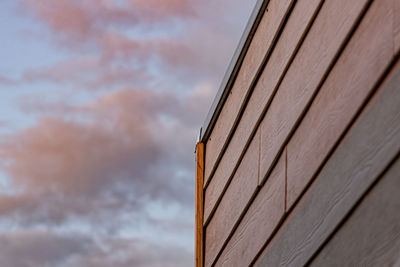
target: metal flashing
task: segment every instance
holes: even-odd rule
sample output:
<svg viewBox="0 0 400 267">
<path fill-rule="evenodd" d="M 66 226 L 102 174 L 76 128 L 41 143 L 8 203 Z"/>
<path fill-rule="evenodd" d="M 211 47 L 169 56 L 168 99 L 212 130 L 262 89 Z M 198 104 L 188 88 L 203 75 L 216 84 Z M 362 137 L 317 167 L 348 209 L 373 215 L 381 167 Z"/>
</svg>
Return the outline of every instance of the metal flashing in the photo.
<svg viewBox="0 0 400 267">
<path fill-rule="evenodd" d="M 200 131 L 199 141 L 205 143 L 209 136 L 213 128 L 218 117 L 236 79 L 238 73 L 254 35 L 260 22 L 266 8 L 268 4 L 269 0 L 257 0 L 257 2 L 248 21 L 247 25 L 237 47 L 222 81 L 219 89 L 216 95 L 206 118 Z"/>
</svg>

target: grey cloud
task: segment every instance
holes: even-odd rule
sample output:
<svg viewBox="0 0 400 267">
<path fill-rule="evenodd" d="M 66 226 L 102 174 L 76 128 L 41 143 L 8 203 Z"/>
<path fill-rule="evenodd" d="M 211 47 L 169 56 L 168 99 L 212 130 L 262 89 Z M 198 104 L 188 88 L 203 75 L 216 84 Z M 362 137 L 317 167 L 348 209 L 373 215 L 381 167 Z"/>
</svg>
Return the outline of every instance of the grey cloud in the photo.
<svg viewBox="0 0 400 267">
<path fill-rule="evenodd" d="M 189 248 L 178 247 L 173 245 L 161 245 L 134 238 L 112 238 L 102 237 L 96 238 L 92 236 L 84 235 L 74 232 L 69 232 L 61 234 L 56 232 L 36 230 L 25 230 L 5 233 L 0 233 L 0 256 L 2 266 L 13 267 L 49 267 L 53 266 L 70 267 L 107 267 L 111 266 L 116 267 L 156 267 L 161 266 L 170 267 L 190 266 L 193 261 L 192 255 Z"/>
</svg>

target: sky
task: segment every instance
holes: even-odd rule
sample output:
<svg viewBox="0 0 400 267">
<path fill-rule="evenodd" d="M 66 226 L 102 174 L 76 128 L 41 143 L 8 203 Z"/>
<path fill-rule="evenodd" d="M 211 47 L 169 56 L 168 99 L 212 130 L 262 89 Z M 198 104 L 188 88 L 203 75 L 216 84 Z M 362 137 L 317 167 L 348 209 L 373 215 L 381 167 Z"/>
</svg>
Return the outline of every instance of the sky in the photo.
<svg viewBox="0 0 400 267">
<path fill-rule="evenodd" d="M 193 266 L 194 232 L 194 148 L 201 127 L 253 8 L 256 0 L 1 0 L 0 7 L 0 255 L 1 266 L 13 267 L 48 266 L 166 266 Z"/>
</svg>

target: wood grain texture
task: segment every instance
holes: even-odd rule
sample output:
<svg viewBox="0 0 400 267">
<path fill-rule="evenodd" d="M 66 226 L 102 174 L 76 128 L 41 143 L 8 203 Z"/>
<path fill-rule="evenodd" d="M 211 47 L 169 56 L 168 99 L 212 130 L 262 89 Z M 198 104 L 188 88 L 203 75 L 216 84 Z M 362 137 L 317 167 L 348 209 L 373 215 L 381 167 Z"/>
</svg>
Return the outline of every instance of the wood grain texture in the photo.
<svg viewBox="0 0 400 267">
<path fill-rule="evenodd" d="M 227 179 L 214 179 L 206 189 L 204 193 L 205 195 L 205 201 L 204 206 L 205 210 L 204 215 L 204 225 L 208 224 L 209 219 L 211 214 L 217 207 L 216 203 L 220 201 L 223 197 L 224 187 L 229 185 Z M 245 156 L 247 159 L 243 159 L 241 163 L 238 168 L 237 173 L 240 168 L 241 176 L 244 172 L 248 172 L 248 176 L 253 176 L 256 174 L 258 180 L 259 160 L 260 138 L 260 133 L 256 133 L 256 134 L 250 146 L 253 146 L 252 150 L 255 150 L 250 152 L 249 153 L 247 149 Z M 218 177 L 228 177 L 232 174 L 225 171 L 227 170 L 219 167 L 216 172 L 218 172 Z M 254 153 L 257 147 L 257 155 Z M 235 171 L 234 177 L 238 176 Z M 250 168 L 253 171 L 249 171 Z M 227 176 L 221 176 L 225 174 Z M 257 170 L 257 173 L 254 171 Z M 231 180 L 235 178 L 229 179 Z"/>
<path fill-rule="evenodd" d="M 284 214 L 285 205 L 284 201 L 285 181 L 286 157 L 282 156 L 265 185 L 261 189 L 237 228 L 229 242 L 223 251 L 215 266 L 227 266 L 231 267 L 240 266 L 248 266 L 268 239 L 281 220 Z"/>
<path fill-rule="evenodd" d="M 306 109 L 335 59 L 349 34 L 355 26 L 362 11 L 366 8 L 368 0 L 356 0 L 352 1 L 344 0 L 338 0 L 336 1 L 326 1 L 322 7 L 304 42 L 301 47 L 282 82 L 261 124 L 262 129 L 261 144 L 261 156 L 260 173 L 262 177 L 266 178 L 277 157 L 282 150 L 288 140 L 290 134 Z"/>
<path fill-rule="evenodd" d="M 296 51 L 299 44 L 311 22 L 322 0 L 301 0 L 296 3 L 276 46 L 273 51 L 247 105 L 243 115 L 230 141 L 229 145 L 224 153 L 211 181 L 208 186 L 206 192 L 205 217 L 205 224 L 209 219 L 209 215 L 217 204 L 221 194 L 232 176 L 243 155 L 246 150 L 247 146 L 251 141 L 250 137 L 255 132 L 262 114 L 269 102 L 278 83 L 282 78 L 290 62 Z"/>
<path fill-rule="evenodd" d="M 400 101 L 400 69 L 397 65 L 361 114 L 311 186 L 296 207 L 291 213 L 283 225 L 257 262 L 257 266 L 303 266 L 323 243 L 349 211 L 391 161 L 400 152 Z M 376 0 L 375 4 L 381 2 Z"/>
<path fill-rule="evenodd" d="M 396 54 L 400 49 L 400 0 L 393 0 L 393 9 L 395 14 L 394 17 L 394 47 Z"/>
<path fill-rule="evenodd" d="M 214 127 L 206 144 L 206 148 L 207 152 L 205 166 L 205 184 L 207 184 L 218 160 L 231 134 L 232 130 L 246 99 L 248 95 L 250 86 L 257 72 L 271 48 L 276 38 L 293 0 L 270 0 L 268 6 L 256 31 L 253 40 L 245 57 L 240 70 L 229 95 L 221 111 Z"/>
<path fill-rule="evenodd" d="M 394 13 L 392 7 L 392 0 L 380 0 L 379 6 L 375 5 L 368 12 L 338 60 L 301 123 L 288 144 L 288 157 L 287 198 L 288 208 L 290 208 L 302 192 L 337 141 L 367 98 L 377 82 L 393 58 L 393 25 Z"/>
<path fill-rule="evenodd" d="M 400 160 L 397 160 L 397 164 L 396 162 L 360 204 L 351 216 L 328 243 L 314 260 L 310 266 L 393 266 L 400 257 L 400 199 L 399 195 L 400 189 Z"/>
<path fill-rule="evenodd" d="M 206 241 L 205 246 L 206 250 L 205 265 L 210 266 L 223 246 L 225 242 L 231 233 L 239 218 L 251 199 L 253 195 L 256 191 L 258 186 L 259 154 L 259 134 L 257 134 L 246 153 L 240 165 L 224 195 L 210 222 L 205 229 L 205 233 Z M 205 198 L 205 210 L 211 210 L 207 208 L 207 192 Z"/>
<path fill-rule="evenodd" d="M 203 244 L 204 240 L 203 225 L 203 190 L 204 168 L 204 143 L 199 142 L 196 146 L 196 181 L 195 185 L 196 193 L 195 201 L 196 211 L 195 225 L 196 230 L 195 239 L 195 267 L 203 267 L 203 256 L 204 258 L 203 250 L 204 246 Z"/>
</svg>

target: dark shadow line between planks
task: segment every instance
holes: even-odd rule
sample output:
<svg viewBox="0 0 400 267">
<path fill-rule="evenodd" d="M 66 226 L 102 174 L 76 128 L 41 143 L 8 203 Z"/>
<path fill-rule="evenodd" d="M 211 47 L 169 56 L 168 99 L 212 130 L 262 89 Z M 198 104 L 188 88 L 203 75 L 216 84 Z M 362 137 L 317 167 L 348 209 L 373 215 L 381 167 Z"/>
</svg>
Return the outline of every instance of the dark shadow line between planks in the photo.
<svg viewBox="0 0 400 267">
<path fill-rule="evenodd" d="M 399 55 L 396 55 L 389 64 L 381 78 L 378 81 L 364 103 L 363 103 L 362 107 L 353 119 L 350 124 L 346 129 L 343 135 L 342 135 L 333 149 L 334 150 L 339 146 L 341 141 L 344 139 L 345 135 L 350 129 L 352 124 L 356 122 L 358 117 L 359 117 L 364 109 L 368 104 L 375 94 L 379 89 L 393 68 L 399 61 Z M 356 208 L 357 205 L 359 205 L 366 195 L 378 181 L 374 181 L 356 203 L 354 207 L 353 206 L 349 212 L 335 228 L 332 234 L 330 234 L 320 247 L 313 254 L 306 264 L 306 266 L 313 261 L 322 249 L 345 222 L 349 218 Z M 400 155 L 400 150 L 394 158 L 382 172 L 376 179 L 379 180 L 394 163 L 398 159 Z M 325 160 L 320 168 L 318 168 L 322 170 L 323 166 L 328 160 Z M 333 152 L 328 155 L 329 158 L 333 153 Z M 315 180 L 315 176 L 313 179 Z"/>
<path fill-rule="evenodd" d="M 262 112 L 258 121 L 255 126 L 249 139 L 233 171 L 215 205 L 209 217 L 204 226 L 205 229 L 208 225 L 214 214 L 216 209 L 221 201 L 222 198 L 230 184 L 231 181 L 236 171 L 239 166 L 242 159 L 249 145 L 253 139 L 255 135 L 257 129 L 274 98 L 282 81 L 305 39 L 313 24 L 322 7 L 326 0 L 322 0 L 313 15 L 305 30 L 298 43 L 281 76 L 277 84 L 269 102 Z M 222 247 L 212 265 L 214 266 L 228 243 L 230 239 L 236 230 L 241 221 L 263 185 L 266 181 L 266 180 L 260 185 L 259 185 L 248 202 L 245 208 L 238 219 L 224 243 Z M 283 25 L 279 33 L 279 35 L 274 44 L 270 54 L 272 54 L 273 50 L 278 42 L 281 35 L 293 9 L 297 1 L 295 0 L 292 5 L 289 12 L 288 12 Z M 256 78 L 253 87 L 249 96 L 250 96 L 268 61 L 265 61 Z M 243 114 L 244 110 L 248 103 L 248 98 L 244 107 L 240 114 L 239 121 Z M 277 156 L 278 160 L 283 152 L 281 150 Z M 275 161 L 271 169 L 276 166 L 277 161 Z M 281 222 L 276 226 L 278 226 L 282 223 L 284 218 L 282 218 Z M 339 53 L 341 53 L 341 48 L 339 49 Z M 237 127 L 235 124 L 235 131 Z M 354 23 L 357 24 L 358 22 Z"/>
<path fill-rule="evenodd" d="M 335 65 L 338 60 L 349 42 L 356 31 L 362 20 L 367 12 L 373 1 L 374 0 L 369 0 L 363 10 L 361 11 L 352 27 L 344 39 L 344 40 L 328 67 L 327 70 L 322 77 L 320 82 L 317 86 L 312 95 L 301 114 L 300 114 L 285 140 L 282 144 L 281 147 L 269 169 L 266 173 L 263 179 L 264 180 L 262 184 L 264 184 L 268 177 L 271 173 L 284 149 L 287 145 L 299 126 L 306 115 L 312 104 L 317 95 L 324 84 L 330 73 L 333 69 Z"/>
<path fill-rule="evenodd" d="M 300 115 L 287 138 L 283 143 L 268 171 L 263 179 L 264 181 L 258 186 L 251 199 L 246 206 L 232 230 L 213 263 L 212 266 L 214 266 L 219 258 L 230 239 L 236 230 L 241 221 L 263 185 L 264 185 L 267 179 L 266 179 L 271 173 L 286 146 L 308 111 L 311 105 L 342 53 L 354 34 L 371 5 L 374 0 L 369 0 L 358 16 L 332 60 L 313 94 L 302 113 Z M 206 228 L 229 185 L 249 145 L 254 137 L 256 130 L 269 108 L 288 70 L 311 28 L 325 1 L 321 1 L 321 2 L 305 31 L 296 49 L 288 63 L 283 75 L 281 77 L 270 100 L 257 123 L 237 163 L 231 176 L 226 184 L 213 209 L 207 221 L 203 227 Z M 295 0 L 290 8 L 290 12 L 287 13 L 285 20 L 273 45 L 268 56 L 259 72 L 247 97 L 246 102 L 240 113 L 237 121 L 239 121 L 243 114 L 253 90 L 261 75 L 263 70 L 267 64 L 269 58 L 278 42 L 281 35 L 293 9 L 297 1 Z M 278 224 L 274 232 L 267 241 L 267 244 L 271 240 L 281 225 L 285 220 L 287 216 L 293 209 L 306 190 L 304 190 L 292 207 L 283 217 L 280 224 Z M 259 256 L 266 245 L 265 244 L 251 264 L 252 265 Z M 234 132 L 239 124 L 237 122 L 232 132 Z M 228 145 L 233 135 L 229 137 Z M 309 185 L 305 188 L 308 189 Z"/>
<path fill-rule="evenodd" d="M 244 46 L 245 50 L 241 56 L 238 60 L 241 63 L 237 65 L 233 71 L 235 72 L 229 83 L 226 87 L 229 87 L 229 90 L 223 94 L 227 95 L 231 94 L 233 86 L 236 81 L 238 75 L 243 64 L 245 58 L 252 42 L 255 34 L 271 0 L 265 0 L 262 5 L 258 12 L 257 16 Z M 225 140 L 221 150 L 218 154 L 217 158 L 208 177 L 205 177 L 206 181 L 206 184 L 204 184 L 204 191 L 207 188 L 214 174 L 225 151 L 229 144 L 229 142 L 234 133 L 233 126 L 229 132 Z M 224 105 L 227 99 L 227 96 L 221 98 L 225 99 L 220 105 L 219 109 L 215 111 L 219 113 L 212 124 L 207 139 L 203 142 L 206 144 L 217 121 Z M 234 126 L 238 120 L 238 115 L 234 122 Z M 248 97 L 249 93 L 246 93 L 245 99 Z M 243 103 L 240 109 L 245 108 Z"/>
<path fill-rule="evenodd" d="M 392 69 L 397 63 L 400 57 L 400 54 L 395 55 L 392 59 L 381 76 L 377 81 L 368 95 L 346 127 L 333 146 L 316 171 L 312 177 L 310 181 L 294 203 L 292 207 L 288 211 L 289 214 L 292 211 L 312 184 L 317 178 L 320 173 L 324 167 L 341 143 L 351 128 L 356 122 L 365 108 L 383 83 L 386 78 Z"/>
<path fill-rule="evenodd" d="M 213 215 L 222 197 L 229 185 L 235 173 L 241 162 L 247 149 L 253 138 L 263 118 L 267 112 L 277 92 L 279 87 L 285 76 L 303 42 L 316 18 L 325 0 L 322 0 L 317 8 L 299 41 L 280 78 L 276 86 L 274 91 L 271 95 L 270 99 L 260 116 L 248 140 L 245 145 L 244 149 L 237 162 L 236 165 L 221 194 L 213 208 L 208 219 L 207 219 L 204 226 L 207 226 Z M 267 64 L 267 61 L 263 66 L 263 67 L 259 76 L 261 76 L 263 70 Z M 276 158 L 279 158 L 281 154 L 281 151 L 277 153 Z M 272 169 L 276 164 L 275 160 L 272 165 Z M 266 181 L 264 178 L 263 185 Z M 246 104 L 247 107 L 248 100 L 247 99 Z M 237 126 L 236 124 L 235 129 L 236 131 Z M 267 176 L 271 173 L 269 172 Z M 258 76 L 257 82 L 259 78 Z"/>
<path fill-rule="evenodd" d="M 297 1 L 298 0 L 294 0 L 293 2 L 285 14 L 285 18 L 280 26 L 280 28 L 275 40 L 263 62 L 259 68 L 256 76 L 252 82 L 251 89 L 248 94 L 242 109 L 241 110 L 236 123 L 232 130 L 232 134 L 229 139 L 228 144 L 232 138 L 235 131 L 247 105 L 249 101 L 251 95 L 263 71 L 279 40 L 279 39 L 283 32 Z M 205 230 L 212 218 L 222 198 L 230 184 L 232 179 L 238 168 L 243 157 L 247 150 L 249 145 L 253 139 L 261 119 L 259 119 L 246 144 L 245 148 L 242 152 L 230 177 L 224 187 L 224 188 L 204 225 L 204 230 Z M 224 243 L 213 262 L 211 266 L 215 266 L 215 265 L 223 251 L 245 214 L 248 209 L 256 196 L 261 187 L 257 185 L 257 188 L 248 202 L 245 207 Z M 314 21 L 316 16 L 319 11 L 322 4 L 320 4 L 306 29 L 297 46 L 294 52 L 292 57 L 289 61 L 286 67 L 282 76 L 284 76 L 298 51 Z M 264 117 L 263 112 L 260 117 Z M 277 89 L 279 86 L 279 82 L 276 87 Z M 323 0 L 320 2 L 322 3 L 325 1 Z M 274 97 L 272 95 L 271 99 Z M 205 187 L 204 193 L 206 189 Z"/>
<path fill-rule="evenodd" d="M 343 132 L 335 143 L 330 151 L 322 162 L 309 182 L 294 203 L 290 209 L 286 212 L 285 219 L 293 211 L 304 195 L 312 185 L 314 181 L 315 181 L 325 165 L 329 160 L 339 146 L 342 141 L 351 128 L 355 123 L 360 116 L 360 115 L 365 108 L 383 83 L 386 78 L 392 69 L 398 62 L 400 59 L 400 52 L 398 52 L 392 59 L 381 76 L 377 81 L 365 100 L 359 108 Z M 261 254 L 273 237 L 274 233 L 269 240 L 268 239 L 266 243 L 263 248 L 259 253 L 253 263 L 253 265 L 255 261 Z"/>
<path fill-rule="evenodd" d="M 242 109 L 239 114 L 238 118 L 233 128 L 232 133 L 222 154 L 222 156 L 225 152 L 238 126 L 240 120 L 249 101 L 251 95 L 266 65 L 276 46 L 289 18 L 292 11 L 297 1 L 298 0 L 294 0 L 292 6 L 288 10 L 285 15 L 286 17 L 282 24 L 268 55 L 265 60 L 258 72 L 250 89 Z M 255 135 L 259 122 L 257 122 L 256 126 L 253 130 L 234 168 L 222 191 L 217 200 L 208 218 L 204 224 L 204 228 L 208 225 L 213 216 L 213 215 L 230 183 L 240 164 L 242 159 Z M 205 192 L 208 186 L 208 185 L 213 177 L 211 177 L 207 185 L 204 189 Z M 215 169 L 214 172 L 211 176 L 213 176 L 215 172 Z M 221 159 L 217 162 L 219 163 Z"/>
<path fill-rule="evenodd" d="M 399 151 L 390 162 L 378 176 L 366 190 L 362 195 L 351 208 L 344 217 L 338 224 L 333 231 L 326 239 L 321 245 L 314 253 L 306 263 L 304 266 L 310 266 L 314 260 L 329 242 L 341 228 L 351 217 L 364 200 L 372 191 L 385 175 L 398 160 L 399 160 L 400 156 L 400 151 Z"/>
<path fill-rule="evenodd" d="M 351 39 L 371 5 L 374 0 L 369 0 L 364 8 L 356 20 L 352 28 L 347 35 L 345 39 L 331 63 L 323 77 L 321 81 L 303 112 L 298 119 L 290 133 L 286 139 L 283 143 L 281 148 L 276 157 L 269 170 L 266 174 L 263 182 L 261 186 L 263 186 L 267 180 L 266 178 L 270 175 L 278 160 L 291 138 L 310 108 L 312 103 L 338 60 L 340 56 Z M 303 191 L 299 196 L 290 209 L 286 212 L 282 221 L 278 228 L 281 226 L 288 216 L 293 210 L 299 201 L 315 179 L 318 175 L 323 166 L 327 160 L 325 160 L 315 174 L 309 183 Z M 268 238 L 265 244 L 261 250 L 257 255 L 251 264 L 252 266 L 275 235 L 278 229 Z M 337 146 L 336 144 L 328 155 L 327 158 L 333 153 Z M 341 139 L 339 136 L 339 142 Z M 343 132 L 347 132 L 346 130 Z M 358 114 L 359 112 L 355 113 Z"/>
</svg>

